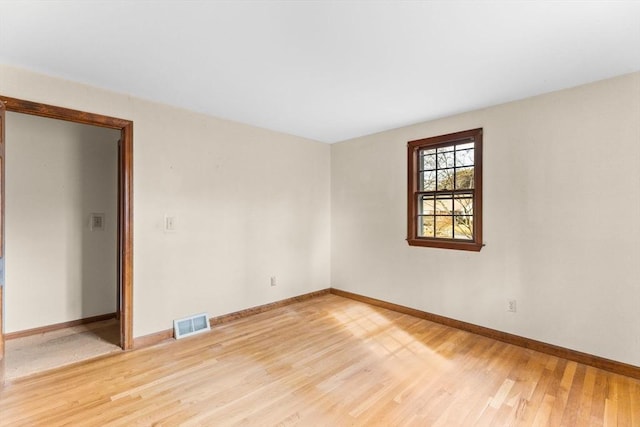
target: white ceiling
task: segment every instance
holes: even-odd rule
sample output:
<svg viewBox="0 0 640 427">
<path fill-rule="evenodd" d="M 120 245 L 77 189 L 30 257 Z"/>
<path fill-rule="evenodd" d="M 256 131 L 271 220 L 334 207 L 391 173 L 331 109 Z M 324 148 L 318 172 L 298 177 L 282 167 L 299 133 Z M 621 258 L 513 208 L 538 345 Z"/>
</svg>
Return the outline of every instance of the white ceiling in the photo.
<svg viewBox="0 0 640 427">
<path fill-rule="evenodd" d="M 0 0 L 0 62 L 209 114 L 326 142 L 333 142 L 640 70 L 640 1 L 282 1 L 58 1 Z"/>
</svg>

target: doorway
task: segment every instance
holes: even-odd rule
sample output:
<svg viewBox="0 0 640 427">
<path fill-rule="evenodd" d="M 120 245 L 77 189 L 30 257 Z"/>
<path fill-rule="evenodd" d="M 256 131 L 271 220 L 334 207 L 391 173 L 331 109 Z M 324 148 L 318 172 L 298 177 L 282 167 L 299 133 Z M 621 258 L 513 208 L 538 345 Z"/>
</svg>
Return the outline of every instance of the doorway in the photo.
<svg viewBox="0 0 640 427">
<path fill-rule="evenodd" d="M 4 132 L 6 120 L 3 110 L 19 113 L 118 130 L 119 136 L 117 159 L 117 230 L 117 293 L 116 316 L 119 322 L 119 345 L 124 350 L 131 349 L 133 344 L 132 329 L 132 295 L 133 291 L 132 262 L 132 237 L 133 218 L 132 214 L 133 136 L 133 125 L 132 121 L 33 102 L 0 95 L 0 155 L 0 173 L 1 185 L 0 206 L 4 207 L 5 200 L 4 183 L 4 171 L 7 162 L 4 156 Z M 4 292 L 4 274 L 0 288 L 0 358 L 4 357 L 4 331 L 2 319 L 4 318 L 6 300 L 3 296 Z M 4 262 L 4 233 L 0 233 L 0 264 Z M 4 208 L 0 213 L 0 232 L 4 229 Z"/>
</svg>

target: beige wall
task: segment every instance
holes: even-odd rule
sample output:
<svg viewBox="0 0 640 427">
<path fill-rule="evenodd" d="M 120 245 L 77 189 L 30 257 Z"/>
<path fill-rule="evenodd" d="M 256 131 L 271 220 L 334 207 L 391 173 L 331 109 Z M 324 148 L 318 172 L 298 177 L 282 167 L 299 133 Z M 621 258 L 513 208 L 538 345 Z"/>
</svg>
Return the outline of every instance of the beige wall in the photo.
<svg viewBox="0 0 640 427">
<path fill-rule="evenodd" d="M 0 93 L 12 96 L 134 120 L 134 336 L 140 336 L 171 327 L 171 319 L 206 310 L 213 316 L 328 287 L 339 288 L 640 366 L 640 262 L 640 229 L 635 220 L 640 214 L 640 73 L 405 128 L 398 129 L 330 146 L 178 109 L 0 65 Z M 406 246 L 406 141 L 476 127 L 484 127 L 484 233 L 487 246 L 479 253 Z M 178 229 L 174 234 L 162 232 L 164 214 L 175 215 Z M 518 300 L 518 313 L 506 313 L 506 299 Z M 278 276 L 278 286 L 269 287 L 269 276 Z"/>
<path fill-rule="evenodd" d="M 5 332 L 12 332 L 109 313 L 116 312 L 117 152 L 118 131 L 9 112 L 7 116 L 6 138 L 8 142 L 6 149 L 6 276 L 7 286 L 6 299 Z M 90 230 L 89 221 L 92 213 L 104 213 L 104 231 Z"/>
<path fill-rule="evenodd" d="M 332 283 L 334 287 L 640 366 L 640 77 L 640 72 L 584 86 L 332 145 Z M 478 127 L 484 127 L 484 237 L 486 245 L 479 253 L 407 246 L 406 242 L 406 141 Z M 517 299 L 517 313 L 506 313 L 506 299 Z"/>
<path fill-rule="evenodd" d="M 215 316 L 329 287 L 330 213 L 330 145 L 219 119 L 7 66 L 0 66 L 0 94 L 133 120 L 134 132 L 134 336 L 140 336 L 171 328 L 173 319 L 204 311 Z M 163 232 L 164 214 L 175 216 L 177 229 L 173 234 Z M 270 287 L 270 276 L 277 276 L 277 286 Z M 6 293 L 10 292 L 12 284 L 7 276 Z"/>
</svg>

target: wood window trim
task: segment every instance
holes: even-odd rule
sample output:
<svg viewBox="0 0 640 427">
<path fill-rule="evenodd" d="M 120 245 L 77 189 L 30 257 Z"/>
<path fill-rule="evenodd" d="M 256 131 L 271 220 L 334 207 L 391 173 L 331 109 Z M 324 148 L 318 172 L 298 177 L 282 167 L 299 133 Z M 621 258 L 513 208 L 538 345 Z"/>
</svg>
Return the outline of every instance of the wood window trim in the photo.
<svg viewBox="0 0 640 427">
<path fill-rule="evenodd" d="M 408 149 L 407 221 L 408 226 L 406 242 L 411 246 L 416 246 L 473 251 L 480 251 L 483 246 L 482 239 L 482 144 L 483 128 L 477 128 L 438 136 L 409 141 L 407 145 Z M 474 141 L 474 190 L 473 211 L 474 230 L 473 239 L 468 241 L 452 239 L 425 237 L 419 237 L 417 232 L 418 228 L 417 209 L 418 175 L 419 167 L 418 163 L 419 151 L 425 147 L 434 148 L 447 146 L 472 137 Z"/>
<path fill-rule="evenodd" d="M 8 111 L 96 126 L 120 130 L 120 140 L 118 154 L 118 248 L 118 279 L 119 301 L 118 313 L 120 320 L 120 344 L 123 350 L 133 349 L 133 179 L 133 122 L 128 120 L 29 101 L 0 95 L 0 100 L 5 106 Z M 2 331 L 0 331 L 0 341 L 2 338 Z M 0 316 L 3 311 L 0 307 Z"/>
</svg>

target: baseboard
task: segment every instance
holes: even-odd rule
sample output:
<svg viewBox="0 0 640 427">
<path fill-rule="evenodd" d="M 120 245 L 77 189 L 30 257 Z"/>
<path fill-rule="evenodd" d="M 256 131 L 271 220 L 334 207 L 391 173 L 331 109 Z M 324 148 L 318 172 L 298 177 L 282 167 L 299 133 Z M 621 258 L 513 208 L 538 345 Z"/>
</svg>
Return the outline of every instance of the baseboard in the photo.
<svg viewBox="0 0 640 427">
<path fill-rule="evenodd" d="M 212 327 L 250 316 L 278 308 L 295 303 L 300 302 L 324 295 L 330 294 L 330 289 L 324 289 L 322 290 L 313 292 L 270 303 L 246 309 L 231 313 L 210 318 L 209 321 Z M 166 340 L 174 338 L 174 333 L 173 329 L 168 329 L 140 337 L 134 338 L 134 349 L 146 347 L 158 344 Z"/>
<path fill-rule="evenodd" d="M 107 314 L 99 315 L 61 323 L 19 331 L 4 334 L 5 340 L 9 340 L 29 336 L 36 335 L 57 330 L 81 325 L 116 318 L 116 313 L 109 313 Z"/>
<path fill-rule="evenodd" d="M 173 329 L 168 329 L 146 335 L 134 338 L 133 343 L 133 349 L 136 350 L 140 348 L 149 347 L 160 343 L 166 340 L 173 339 L 174 337 L 174 333 Z"/>
<path fill-rule="evenodd" d="M 210 323 L 211 327 L 225 323 L 271 310 L 295 303 L 300 302 L 324 295 L 330 294 L 330 289 L 325 289 L 323 290 L 317 291 L 301 295 L 270 303 L 223 315 L 211 318 Z"/>
<path fill-rule="evenodd" d="M 342 290 L 331 288 L 330 292 L 335 295 L 351 299 L 434 322 L 504 342 L 587 365 L 625 376 L 640 379 L 640 367 L 635 366 L 566 348 L 493 329 L 426 312 L 419 310 Z"/>
</svg>

